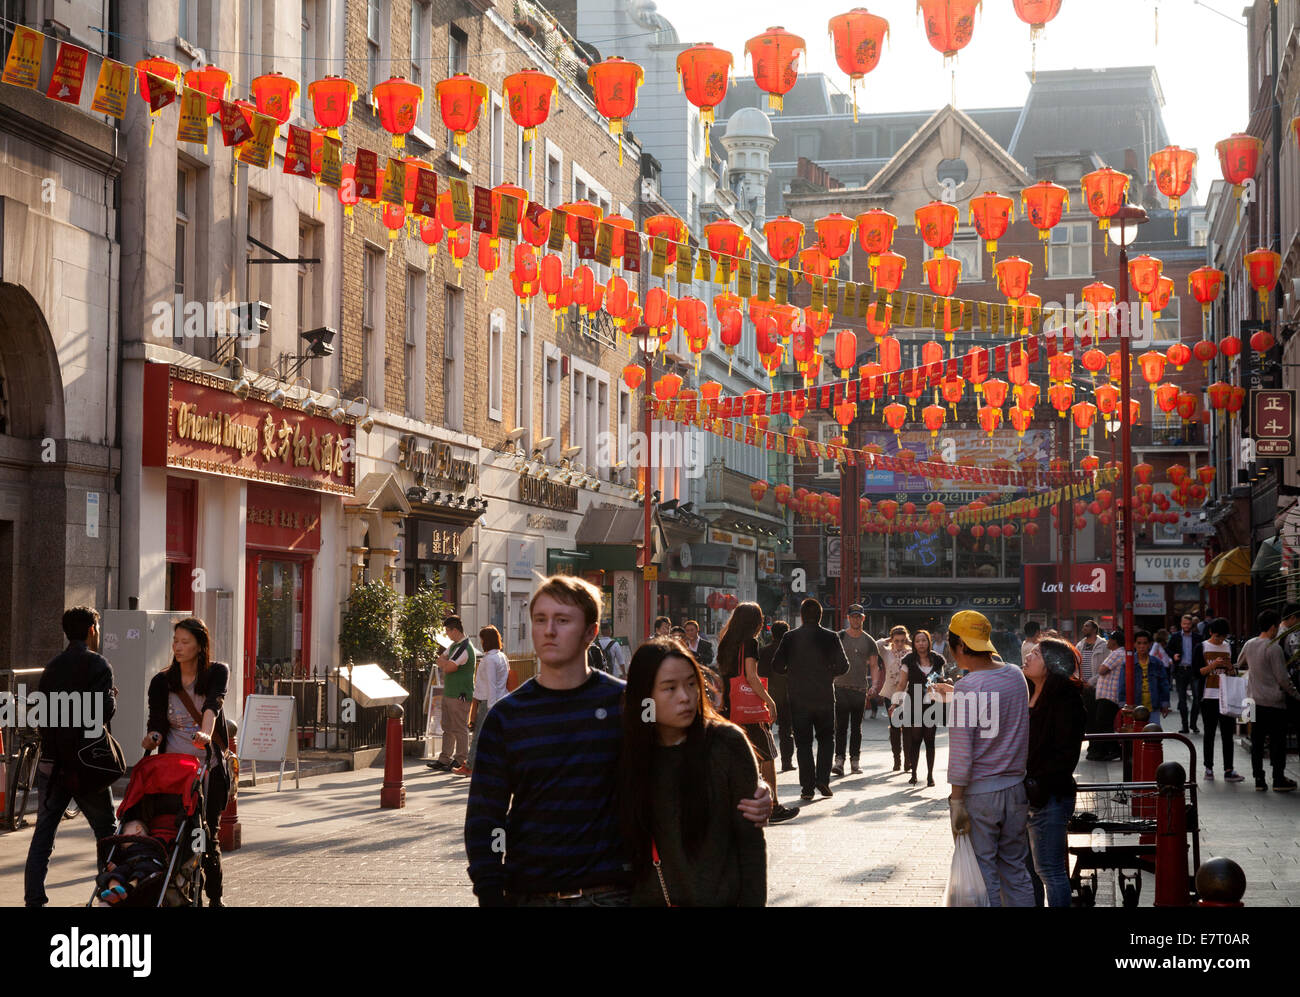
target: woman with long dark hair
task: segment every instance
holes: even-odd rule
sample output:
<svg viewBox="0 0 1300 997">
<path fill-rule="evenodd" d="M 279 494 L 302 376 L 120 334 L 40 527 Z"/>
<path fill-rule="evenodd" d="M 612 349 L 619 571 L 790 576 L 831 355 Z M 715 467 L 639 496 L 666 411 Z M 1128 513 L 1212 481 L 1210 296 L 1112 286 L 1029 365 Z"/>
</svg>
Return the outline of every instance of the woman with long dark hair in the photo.
<svg viewBox="0 0 1300 997">
<path fill-rule="evenodd" d="M 793 818 L 799 810 L 781 806 L 777 799 L 775 764 L 776 748 L 771 731 L 771 722 L 776 719 L 778 707 L 758 675 L 758 659 L 760 654 L 757 639 L 763 627 L 764 617 L 761 608 L 754 602 L 739 603 L 720 633 L 716 662 L 722 681 L 722 716 L 740 725 L 749 739 L 758 759 L 763 777 L 773 794 L 773 807 L 769 823 L 779 823 Z M 743 722 L 734 715 L 731 700 L 731 679 L 740 677 L 766 705 L 769 716 L 768 722 Z"/>
<path fill-rule="evenodd" d="M 143 749 L 190 754 L 205 763 L 211 750 L 213 763 L 209 772 L 205 808 L 208 830 L 203 862 L 205 889 L 211 906 L 222 907 L 222 876 L 219 841 L 220 816 L 226 805 L 230 788 L 224 760 L 228 747 L 228 730 L 223 705 L 229 682 L 229 666 L 211 660 L 211 642 L 209 632 L 202 620 L 192 617 L 178 621 L 174 628 L 172 661 L 167 669 L 156 674 L 149 684 L 147 733 L 142 742 Z"/>
<path fill-rule="evenodd" d="M 927 787 L 935 786 L 933 775 L 935 752 L 936 727 L 942 723 L 942 704 L 936 702 L 930 687 L 943 678 L 946 666 L 945 659 L 933 649 L 932 637 L 927 630 L 917 630 L 912 636 L 912 650 L 902 657 L 901 665 L 907 700 L 903 707 L 902 729 L 906 767 L 910 773 L 909 785 L 916 785 L 920 750 L 924 743 L 927 766 Z"/>
<path fill-rule="evenodd" d="M 619 766 L 620 817 L 635 879 L 631 903 L 642 906 L 765 906 L 766 896 L 766 854 L 762 829 L 745 819 L 736 805 L 756 792 L 758 773 L 751 745 L 741 729 L 718 716 L 704 695 L 704 678 L 694 656 L 675 640 L 655 638 L 639 647 L 630 663 L 622 715 L 624 737 Z"/>
<path fill-rule="evenodd" d="M 1071 898 L 1068 863 L 1067 823 L 1074 810 L 1077 785 L 1073 777 L 1085 735 L 1087 716 L 1083 705 L 1082 660 L 1079 650 L 1067 641 L 1053 637 L 1041 640 L 1027 651 L 1023 670 L 1030 687 L 1029 709 L 1030 723 L 1025 785 L 1028 802 L 1028 829 L 1033 868 L 1044 887 L 1048 907 L 1070 907 Z"/>
</svg>

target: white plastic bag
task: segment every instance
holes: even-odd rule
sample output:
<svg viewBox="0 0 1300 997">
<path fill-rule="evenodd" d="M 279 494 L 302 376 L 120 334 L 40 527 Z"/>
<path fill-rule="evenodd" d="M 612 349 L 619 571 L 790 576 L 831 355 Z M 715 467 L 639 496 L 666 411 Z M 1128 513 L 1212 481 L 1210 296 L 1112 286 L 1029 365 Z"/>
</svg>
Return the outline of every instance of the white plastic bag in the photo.
<svg viewBox="0 0 1300 997">
<path fill-rule="evenodd" d="M 1222 675 L 1220 679 L 1220 713 L 1226 716 L 1238 718 L 1242 717 L 1244 712 L 1244 703 L 1247 693 L 1247 680 L 1245 676 L 1235 675 Z"/>
<path fill-rule="evenodd" d="M 956 835 L 954 851 L 948 882 L 944 894 L 943 905 L 949 907 L 986 907 L 990 906 L 986 886 L 968 833 Z"/>
</svg>

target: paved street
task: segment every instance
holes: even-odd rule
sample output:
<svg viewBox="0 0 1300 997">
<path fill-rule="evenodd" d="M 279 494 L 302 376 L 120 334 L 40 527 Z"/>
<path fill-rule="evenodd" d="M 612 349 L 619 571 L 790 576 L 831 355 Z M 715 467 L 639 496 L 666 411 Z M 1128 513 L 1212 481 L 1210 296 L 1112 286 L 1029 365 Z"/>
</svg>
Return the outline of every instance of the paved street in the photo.
<svg viewBox="0 0 1300 997">
<path fill-rule="evenodd" d="M 419 762 L 406 767 L 408 806 L 399 812 L 378 810 L 382 769 L 326 775 L 303 781 L 301 790 L 274 791 L 274 784 L 240 791 L 244 847 L 226 857 L 227 901 L 233 906 L 383 906 L 472 904 L 461 835 L 466 781 L 428 772 Z M 951 853 L 945 797 L 946 738 L 940 737 L 935 789 L 906 786 L 906 776 L 891 774 L 885 723 L 866 721 L 863 774 L 834 781 L 835 798 L 806 805 L 797 820 L 768 830 L 770 904 L 776 906 L 939 905 Z M 1242 865 L 1250 885 L 1245 900 L 1250 906 L 1300 906 L 1300 794 L 1255 793 L 1250 782 L 1231 786 L 1220 781 L 1201 785 L 1203 858 L 1226 854 Z M 93 853 L 89 828 L 80 819 L 61 828 L 48 889 L 55 905 L 84 904 L 89 892 Z M 23 864 L 31 829 L 0 836 L 0 906 L 21 903 Z M 1080 781 L 1119 779 L 1119 767 L 1082 763 Z M 781 799 L 797 802 L 798 784 L 792 772 L 779 777 Z M 1143 882 L 1142 902 L 1151 903 L 1153 888 L 1149 878 Z M 1248 770 L 1248 759 L 1239 757 L 1239 767 Z"/>
</svg>

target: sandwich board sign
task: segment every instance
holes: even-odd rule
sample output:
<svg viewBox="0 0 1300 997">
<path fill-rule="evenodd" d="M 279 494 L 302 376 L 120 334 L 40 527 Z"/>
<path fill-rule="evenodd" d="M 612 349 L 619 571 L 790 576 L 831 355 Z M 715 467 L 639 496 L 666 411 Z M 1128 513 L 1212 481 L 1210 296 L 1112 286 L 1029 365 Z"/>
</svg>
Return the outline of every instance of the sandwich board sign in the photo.
<svg viewBox="0 0 1300 997">
<path fill-rule="evenodd" d="M 295 788 L 300 788 L 300 774 L 297 737 L 297 705 L 294 697 L 256 694 L 247 696 L 238 740 L 240 768 L 246 759 L 253 763 L 253 778 L 256 782 L 256 761 L 278 763 L 277 792 L 281 788 L 286 760 L 290 758 L 294 761 Z"/>
</svg>

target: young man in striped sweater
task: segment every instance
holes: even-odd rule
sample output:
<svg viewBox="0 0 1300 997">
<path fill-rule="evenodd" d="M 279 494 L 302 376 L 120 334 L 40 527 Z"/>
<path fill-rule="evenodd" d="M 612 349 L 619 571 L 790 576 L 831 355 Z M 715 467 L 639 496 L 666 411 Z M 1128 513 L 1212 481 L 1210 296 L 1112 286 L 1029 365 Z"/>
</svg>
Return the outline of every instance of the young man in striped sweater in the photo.
<svg viewBox="0 0 1300 997">
<path fill-rule="evenodd" d="M 630 882 L 615 796 L 625 682 L 587 667 L 587 648 L 596 637 L 601 607 L 601 592 L 583 579 L 554 575 L 543 582 L 529 604 L 533 641 L 539 674 L 497 703 L 483 721 L 466 814 L 465 835 L 470 877 L 481 906 L 628 906 Z M 762 783 L 753 799 L 738 801 L 738 808 L 754 823 L 764 824 L 771 808 L 771 795 Z"/>
</svg>

